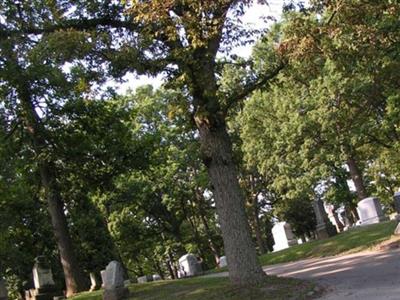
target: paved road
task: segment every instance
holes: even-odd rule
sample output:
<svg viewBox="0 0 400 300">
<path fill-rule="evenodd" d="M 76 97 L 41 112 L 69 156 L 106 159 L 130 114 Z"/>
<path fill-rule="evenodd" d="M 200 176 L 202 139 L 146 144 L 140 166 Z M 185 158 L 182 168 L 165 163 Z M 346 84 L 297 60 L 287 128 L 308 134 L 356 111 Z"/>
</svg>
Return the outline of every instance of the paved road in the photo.
<svg viewBox="0 0 400 300">
<path fill-rule="evenodd" d="M 394 250 L 363 252 L 349 255 L 315 259 L 309 259 L 291 263 L 287 263 L 264 267 L 267 274 L 294 277 L 304 279 L 310 279 L 314 280 L 321 285 L 326 287 L 327 293 L 320 299 L 327 300 L 340 300 L 344 299 L 353 300 L 379 300 L 383 299 L 388 300 L 400 300 L 400 249 Z M 227 276 L 227 272 L 226 274 L 220 276 Z"/>
</svg>

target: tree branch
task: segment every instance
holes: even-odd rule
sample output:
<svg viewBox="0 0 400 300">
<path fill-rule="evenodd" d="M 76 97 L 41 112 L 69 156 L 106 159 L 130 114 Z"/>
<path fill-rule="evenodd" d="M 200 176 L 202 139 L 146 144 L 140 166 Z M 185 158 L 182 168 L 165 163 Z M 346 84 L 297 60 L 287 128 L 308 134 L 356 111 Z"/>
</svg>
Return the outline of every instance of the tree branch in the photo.
<svg viewBox="0 0 400 300">
<path fill-rule="evenodd" d="M 230 108 L 235 104 L 249 95 L 254 91 L 258 89 L 269 82 L 272 79 L 278 75 L 281 70 L 285 67 L 285 65 L 282 61 L 272 73 L 270 73 L 266 74 L 255 82 L 250 83 L 245 86 L 237 93 L 230 95 L 229 94 L 226 98 L 226 104 L 224 108 L 223 109 L 224 113 L 227 113 Z"/>
<path fill-rule="evenodd" d="M 127 21 L 114 19 L 110 17 L 102 17 L 104 18 L 88 19 L 72 19 L 56 24 L 46 25 L 42 27 L 25 27 L 17 30 L 13 29 L 7 29 L 5 25 L 0 25 L 0 39 L 2 39 L 22 34 L 30 34 L 37 35 L 54 32 L 58 30 L 72 29 L 81 30 L 87 30 L 94 29 L 100 26 L 108 26 L 114 28 L 123 28 L 133 30 L 137 29 L 139 26 L 132 21 Z"/>
</svg>

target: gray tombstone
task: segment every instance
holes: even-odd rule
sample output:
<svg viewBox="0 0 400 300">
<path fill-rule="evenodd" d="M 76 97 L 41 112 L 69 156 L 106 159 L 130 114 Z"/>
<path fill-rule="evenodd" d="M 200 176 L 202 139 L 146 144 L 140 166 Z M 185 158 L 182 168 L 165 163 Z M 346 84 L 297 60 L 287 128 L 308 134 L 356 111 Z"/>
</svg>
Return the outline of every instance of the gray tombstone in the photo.
<svg viewBox="0 0 400 300">
<path fill-rule="evenodd" d="M 51 300 L 55 297 L 63 297 L 62 292 L 57 289 L 54 282 L 52 272 L 49 264 L 44 256 L 39 256 L 35 258 L 35 263 L 32 271 L 33 275 L 34 287 L 36 288 L 26 291 L 26 300 Z"/>
<path fill-rule="evenodd" d="M 140 283 L 144 283 L 153 281 L 153 276 L 151 275 L 144 275 L 146 276 L 142 276 L 137 278 L 139 284 Z"/>
<path fill-rule="evenodd" d="M 161 276 L 158 274 L 153 274 L 152 277 L 153 281 L 158 281 L 162 280 Z"/>
<path fill-rule="evenodd" d="M 180 258 L 179 261 L 179 271 L 178 276 L 179 278 L 196 276 L 202 274 L 202 271 L 201 264 L 197 259 L 195 255 L 188 253 Z"/>
<path fill-rule="evenodd" d="M 383 213 L 381 205 L 379 199 L 374 197 L 368 197 L 358 202 L 357 209 L 358 213 L 360 217 L 361 225 L 366 225 L 378 223 L 379 223 L 388 219 L 387 218 Z"/>
<path fill-rule="evenodd" d="M 298 243 L 291 229 L 291 225 L 286 222 L 278 222 L 273 226 L 272 231 L 271 229 L 273 235 L 274 241 L 275 242 L 273 246 L 274 251 L 279 251 L 290 247 L 291 246 L 295 245 Z"/>
<path fill-rule="evenodd" d="M 38 256 L 35 260 L 35 264 L 33 268 L 33 276 L 34 286 L 37 290 L 38 289 L 48 286 L 54 286 L 55 284 L 53 278 L 52 271 L 46 260 L 44 256 Z"/>
<path fill-rule="evenodd" d="M 400 214 L 400 192 L 396 192 L 394 195 L 394 199 L 395 207 L 397 214 Z"/>
<path fill-rule="evenodd" d="M 124 280 L 124 286 L 127 287 L 131 285 L 132 284 L 131 280 L 127 279 L 128 280 Z"/>
<path fill-rule="evenodd" d="M 227 260 L 226 256 L 223 256 L 219 258 L 219 267 L 226 267 L 227 265 Z"/>
<path fill-rule="evenodd" d="M 316 228 L 316 234 L 318 239 L 322 239 L 330 237 L 336 234 L 337 232 L 335 226 L 330 222 L 328 217 L 322 200 L 314 200 L 313 203 L 313 208 L 316 218 L 317 223 Z"/>
<path fill-rule="evenodd" d="M 6 286 L 4 279 L 0 277 L 0 300 L 7 300 L 8 298 L 8 294 Z"/>
<path fill-rule="evenodd" d="M 129 290 L 124 286 L 124 275 L 123 277 L 124 272 L 122 267 L 120 263 L 116 261 L 111 261 L 107 266 L 105 270 L 104 279 L 104 288 L 105 290 L 103 294 L 103 300 L 117 300 L 125 298 L 129 294 Z"/>
</svg>

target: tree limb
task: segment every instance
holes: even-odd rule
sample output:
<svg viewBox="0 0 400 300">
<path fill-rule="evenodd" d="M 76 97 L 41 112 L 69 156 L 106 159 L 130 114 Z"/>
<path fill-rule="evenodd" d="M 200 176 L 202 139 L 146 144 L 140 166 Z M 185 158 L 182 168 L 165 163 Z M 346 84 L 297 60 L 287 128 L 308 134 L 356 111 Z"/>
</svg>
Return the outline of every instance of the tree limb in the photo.
<svg viewBox="0 0 400 300">
<path fill-rule="evenodd" d="M 230 95 L 229 94 L 226 98 L 226 104 L 224 108 L 223 109 L 224 113 L 227 113 L 230 108 L 235 104 L 249 95 L 254 91 L 258 89 L 269 82 L 272 79 L 278 75 L 281 70 L 285 67 L 285 63 L 281 62 L 280 63 L 275 70 L 271 73 L 266 74 L 260 78 L 255 82 L 250 83 L 245 86 L 237 93 Z"/>
<path fill-rule="evenodd" d="M 47 33 L 51 33 L 60 30 L 70 29 L 83 30 L 87 30 L 94 29 L 100 26 L 109 26 L 113 28 L 123 28 L 133 30 L 138 29 L 138 25 L 131 21 L 127 21 L 114 19 L 110 17 L 102 17 L 104 18 L 86 19 L 71 19 L 60 23 L 48 25 L 41 27 L 24 27 L 18 30 L 14 29 L 8 29 L 3 24 L 0 28 L 0 39 L 4 39 L 10 37 L 22 34 L 29 34 L 38 35 Z"/>
</svg>

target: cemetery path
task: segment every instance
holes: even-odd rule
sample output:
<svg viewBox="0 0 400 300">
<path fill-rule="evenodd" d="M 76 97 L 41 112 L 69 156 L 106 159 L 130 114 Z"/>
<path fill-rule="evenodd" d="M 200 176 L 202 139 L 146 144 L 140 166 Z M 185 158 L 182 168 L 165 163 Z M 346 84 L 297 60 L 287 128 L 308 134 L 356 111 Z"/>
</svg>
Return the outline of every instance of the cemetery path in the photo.
<svg viewBox="0 0 400 300">
<path fill-rule="evenodd" d="M 345 299 L 354 300 L 359 299 L 366 300 L 385 299 L 396 300 L 400 299 L 400 249 L 393 250 L 360 252 L 355 254 L 323 258 L 309 259 L 289 263 L 285 263 L 263 267 L 267 274 L 274 275 L 293 277 L 304 279 L 311 279 L 325 287 L 327 291 L 321 299 L 326 300 L 338 300 Z M 220 274 L 227 277 L 227 272 Z M 219 274 L 211 274 L 215 276 Z"/>
</svg>

